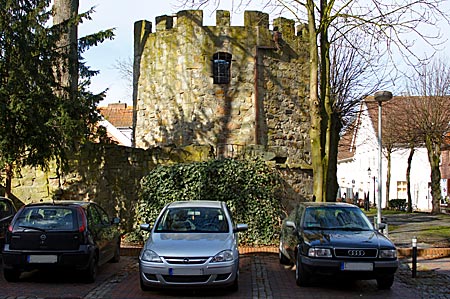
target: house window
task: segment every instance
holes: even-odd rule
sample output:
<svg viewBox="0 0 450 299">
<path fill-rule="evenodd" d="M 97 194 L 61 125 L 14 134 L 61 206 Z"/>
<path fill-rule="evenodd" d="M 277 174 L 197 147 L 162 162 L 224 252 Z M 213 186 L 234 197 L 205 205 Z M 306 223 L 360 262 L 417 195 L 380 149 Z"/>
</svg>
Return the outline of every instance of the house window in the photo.
<svg viewBox="0 0 450 299">
<path fill-rule="evenodd" d="M 232 55 L 228 53 L 222 52 L 218 52 L 213 55 L 213 83 L 216 84 L 228 84 L 230 81 L 230 73 L 231 59 Z"/>
<path fill-rule="evenodd" d="M 400 199 L 406 199 L 407 197 L 407 182 L 405 181 L 397 181 L 397 198 Z"/>
</svg>

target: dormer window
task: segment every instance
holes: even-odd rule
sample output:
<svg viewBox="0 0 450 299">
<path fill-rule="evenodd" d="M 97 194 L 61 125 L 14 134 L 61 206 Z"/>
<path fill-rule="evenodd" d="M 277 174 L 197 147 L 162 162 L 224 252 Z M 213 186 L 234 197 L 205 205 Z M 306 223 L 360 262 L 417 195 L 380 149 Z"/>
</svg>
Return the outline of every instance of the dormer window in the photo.
<svg viewBox="0 0 450 299">
<path fill-rule="evenodd" d="M 230 77 L 231 77 L 230 73 L 231 59 L 232 55 L 228 53 L 222 52 L 218 52 L 213 55 L 213 83 L 216 84 L 228 84 L 230 81 Z"/>
</svg>

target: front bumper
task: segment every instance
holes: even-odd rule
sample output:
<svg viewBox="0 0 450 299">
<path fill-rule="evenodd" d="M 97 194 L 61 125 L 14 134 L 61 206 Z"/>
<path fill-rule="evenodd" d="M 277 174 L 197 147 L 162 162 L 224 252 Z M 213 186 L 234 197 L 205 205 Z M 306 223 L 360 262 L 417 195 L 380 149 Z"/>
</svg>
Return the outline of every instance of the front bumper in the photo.
<svg viewBox="0 0 450 299">
<path fill-rule="evenodd" d="M 231 286 L 238 277 L 238 270 L 239 260 L 237 259 L 233 261 L 218 263 L 192 264 L 188 265 L 161 263 L 153 263 L 140 260 L 139 263 L 139 269 L 142 283 L 146 286 L 151 287 L 169 288 L 184 287 L 188 287 L 203 288 L 219 286 L 222 287 Z"/>
<path fill-rule="evenodd" d="M 398 270 L 398 260 L 350 260 L 336 259 L 314 258 L 303 256 L 301 256 L 301 265 L 306 272 L 318 275 L 332 275 L 352 277 L 359 279 L 373 279 L 388 275 L 392 275 Z M 363 263 L 365 264 L 370 263 L 374 266 L 372 270 L 343 270 L 343 264 L 347 262 L 356 263 Z"/>
</svg>

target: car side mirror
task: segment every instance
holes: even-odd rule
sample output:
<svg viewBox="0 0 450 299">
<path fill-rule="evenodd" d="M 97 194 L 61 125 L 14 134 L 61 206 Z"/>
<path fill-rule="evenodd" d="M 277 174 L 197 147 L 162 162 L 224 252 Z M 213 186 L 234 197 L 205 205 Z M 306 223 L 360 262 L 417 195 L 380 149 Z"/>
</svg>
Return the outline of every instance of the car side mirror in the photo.
<svg viewBox="0 0 450 299">
<path fill-rule="evenodd" d="M 293 221 L 289 221 L 289 220 L 285 222 L 286 227 L 292 228 L 292 229 L 296 230 L 296 226 L 294 222 Z"/>
<path fill-rule="evenodd" d="M 234 232 L 239 232 L 248 230 L 248 225 L 246 224 L 237 224 L 233 231 Z"/>
<path fill-rule="evenodd" d="M 147 231 L 151 231 L 151 227 L 150 224 L 144 223 L 146 224 L 140 224 L 140 229 Z"/>
</svg>

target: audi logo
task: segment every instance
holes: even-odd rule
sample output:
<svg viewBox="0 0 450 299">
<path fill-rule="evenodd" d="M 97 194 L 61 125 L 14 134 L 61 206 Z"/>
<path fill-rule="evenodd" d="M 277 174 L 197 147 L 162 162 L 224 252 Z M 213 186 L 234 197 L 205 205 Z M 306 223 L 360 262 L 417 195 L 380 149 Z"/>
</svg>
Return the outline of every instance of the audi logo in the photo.
<svg viewBox="0 0 450 299">
<path fill-rule="evenodd" d="M 365 255 L 365 251 L 363 250 L 348 250 L 348 256 L 355 257 L 363 257 Z"/>
</svg>

